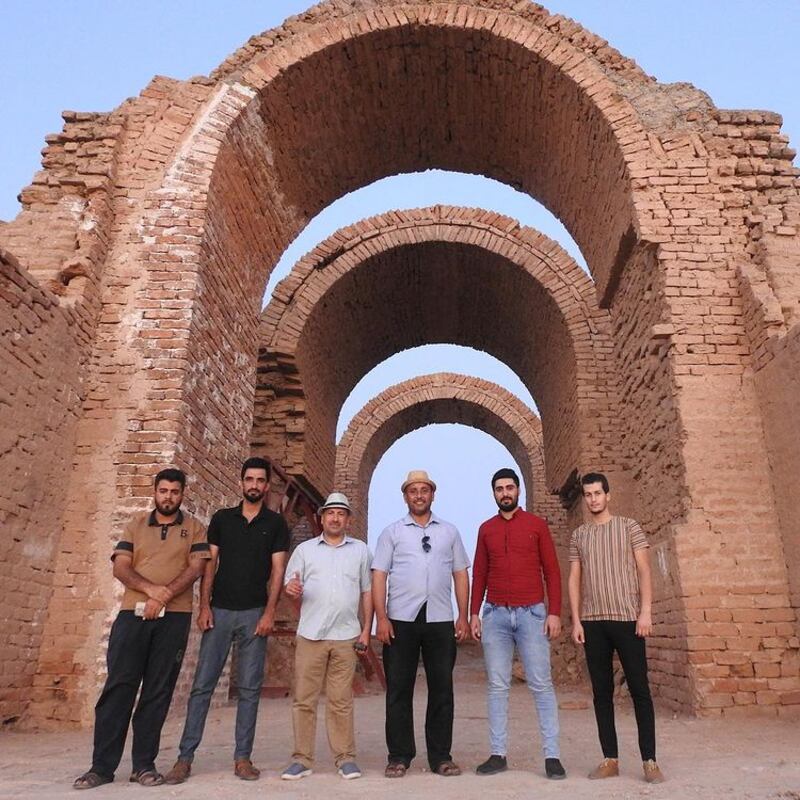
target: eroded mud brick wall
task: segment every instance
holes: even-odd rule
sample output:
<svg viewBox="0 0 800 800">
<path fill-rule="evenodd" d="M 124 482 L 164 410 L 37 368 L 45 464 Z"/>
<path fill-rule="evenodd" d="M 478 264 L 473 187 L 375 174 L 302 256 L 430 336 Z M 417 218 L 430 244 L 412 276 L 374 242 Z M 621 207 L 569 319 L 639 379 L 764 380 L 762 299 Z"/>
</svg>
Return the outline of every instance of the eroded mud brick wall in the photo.
<svg viewBox="0 0 800 800">
<path fill-rule="evenodd" d="M 0 249 L 0 420 L 0 458 L 4 475 L 0 487 L 0 603 L 4 609 L 0 643 L 3 667 L 0 677 L 0 721 L 5 722 L 19 718 L 25 710 L 30 696 L 48 606 L 85 579 L 79 558 L 72 562 L 70 572 L 55 575 L 54 570 L 68 477 L 72 467 L 72 443 L 81 400 L 79 345 L 74 341 L 75 329 L 80 327 L 80 317 L 71 309 L 62 307 L 56 297 L 41 287 L 13 256 Z M 83 621 L 75 618 L 63 633 L 63 646 L 70 649 L 78 644 L 77 628 Z"/>
<path fill-rule="evenodd" d="M 20 195 L 23 210 L 13 222 L 0 222 L 0 351 L 3 357 L 0 384 L 0 463 L 2 467 L 0 521 L 0 543 L 4 554 L 0 564 L 0 598 L 7 613 L 0 640 L 3 663 L 0 691 L 0 720 L 14 720 L 23 716 L 32 697 L 49 611 L 64 604 L 73 594 L 93 591 L 83 548 L 67 550 L 59 567 L 59 554 L 69 487 L 75 472 L 76 433 L 86 395 L 85 370 L 100 308 L 98 286 L 107 247 L 108 228 L 113 210 L 108 188 L 115 174 L 121 124 L 105 115 L 65 111 L 63 132 L 49 136 L 43 154 L 43 169 Z M 55 673 L 63 674 L 63 654 L 79 649 L 85 614 L 77 612 L 66 615 L 59 639 Z M 53 697 L 58 702 L 60 691 L 56 685 Z"/>
<path fill-rule="evenodd" d="M 799 705 L 796 529 L 790 487 L 800 481 L 783 425 L 799 408 L 794 383 L 798 318 L 798 175 L 776 114 L 721 111 L 690 85 L 661 85 L 579 24 L 512 0 L 333 0 L 252 39 L 208 78 L 178 81 L 160 78 L 110 114 L 67 114 L 63 131 L 48 140 L 43 170 L 23 193 L 23 213 L 0 227 L 0 244 L 5 250 L 2 325 L 18 332 L 34 323 L 22 373 L 1 378 L 8 414 L 24 414 L 34 379 L 51 393 L 40 408 L 54 412 L 53 396 L 72 399 L 56 432 L 48 413 L 34 414 L 27 438 L 18 436 L 0 463 L 0 486 L 16 486 L 23 469 L 41 474 L 43 451 L 25 452 L 23 441 L 47 442 L 49 463 L 72 466 L 68 478 L 39 506 L 59 529 L 39 553 L 18 546 L 19 573 L 35 574 L 48 548 L 54 576 L 76 575 L 71 586 L 56 586 L 41 628 L 11 647 L 8 715 L 17 717 L 30 680 L 25 663 L 38 658 L 29 715 L 34 723 L 85 723 L 90 719 L 118 590 L 111 578 L 107 555 L 128 514 L 149 505 L 153 472 L 170 462 L 193 476 L 187 506 L 202 518 L 236 494 L 236 467 L 250 440 L 260 291 L 280 253 L 308 220 L 338 196 L 386 175 L 437 167 L 484 174 L 529 192 L 563 220 L 587 258 L 600 315 L 566 367 L 548 361 L 547 333 L 537 355 L 505 352 L 495 330 L 441 328 L 448 315 L 426 321 L 427 333 L 489 349 L 524 372 L 554 376 L 550 397 L 541 401 L 549 488 L 558 488 L 572 472 L 602 467 L 613 474 L 624 511 L 640 518 L 653 539 L 657 581 L 653 676 L 659 696 L 674 708 L 705 713 L 777 712 Z M 284 466 L 322 491 L 332 474 L 334 443 L 319 432 L 333 425 L 347 388 L 399 342 L 386 339 L 376 351 L 331 352 L 322 323 L 297 353 L 276 346 L 264 363 L 264 390 L 287 407 L 264 413 L 258 439 L 286 454 Z M 503 247 L 478 263 L 480 280 L 501 267 L 526 305 L 512 310 L 517 320 L 540 308 L 539 320 L 565 336 L 574 322 L 551 293 L 529 284 Z M 5 496 L 3 538 L 35 541 L 29 511 Z M 393 286 L 393 260 L 364 241 L 384 288 Z M 449 247 L 436 286 L 453 291 L 457 260 Z M 37 376 L 39 357 L 53 350 L 51 336 L 61 342 L 52 374 Z M 321 353 L 333 367 L 310 392 L 305 383 Z M 356 287 L 355 271 L 339 286 L 367 300 L 374 286 Z M 297 434 L 301 415 L 320 424 L 301 444 Z M 45 603 L 50 577 L 37 578 L 38 603 Z M 318 295 L 300 315 L 315 316 L 326 300 Z M 473 306 L 486 300 L 470 286 L 464 296 Z M 461 254 L 481 249 L 477 240 L 460 243 Z M 584 416 L 566 415 L 562 406 L 575 402 Z M 447 249 L 428 236 L 424 252 Z M 580 381 L 589 375 L 613 376 L 611 382 Z M 354 355 L 345 376 L 336 360 Z M 566 359 L 562 335 L 551 351 Z M 404 247 L 412 262 L 422 251 Z"/>
<path fill-rule="evenodd" d="M 659 246 L 632 252 L 610 305 L 619 370 L 627 389 L 620 394 L 632 468 L 643 475 L 637 483 L 642 518 L 656 534 L 657 618 L 665 622 L 654 640 L 654 678 L 659 694 L 683 708 L 688 704 L 703 713 L 750 713 L 756 704 L 763 709 L 789 710 L 798 703 L 796 615 L 788 594 L 786 564 L 754 378 L 758 337 L 749 332 L 741 288 L 741 270 L 749 271 L 748 217 L 752 201 L 743 190 L 760 182 L 740 177 L 739 142 L 722 144 L 715 119 L 730 120 L 728 112 L 712 114 L 698 97 L 682 118 L 691 123 L 709 114 L 706 130 L 661 131 L 657 145 L 633 172 L 637 184 L 656 189 L 646 236 Z M 786 144 L 778 138 L 772 151 L 776 161 L 765 170 L 786 175 L 786 162 L 779 156 Z M 676 594 L 669 591 L 670 583 L 681 588 Z M 753 121 L 764 116 L 750 111 Z"/>
</svg>

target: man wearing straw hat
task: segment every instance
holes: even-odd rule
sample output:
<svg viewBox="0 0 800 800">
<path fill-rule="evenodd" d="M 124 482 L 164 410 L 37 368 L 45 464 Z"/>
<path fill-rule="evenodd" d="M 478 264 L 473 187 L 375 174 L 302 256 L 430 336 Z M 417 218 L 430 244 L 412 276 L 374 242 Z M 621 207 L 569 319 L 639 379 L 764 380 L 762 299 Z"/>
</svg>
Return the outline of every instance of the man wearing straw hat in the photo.
<svg viewBox="0 0 800 800">
<path fill-rule="evenodd" d="M 386 709 L 386 735 L 388 755 L 385 777 L 395 778 L 404 776 L 416 754 L 413 723 L 413 693 L 420 653 L 423 660 L 428 688 L 428 697 L 425 729 L 428 761 L 432 772 L 444 776 L 460 775 L 461 769 L 453 762 L 451 751 L 454 709 L 452 673 L 456 658 L 456 643 L 468 637 L 467 609 L 469 589 L 468 569 L 469 563 L 458 529 L 430 511 L 437 486 L 424 470 L 413 470 L 400 487 L 409 513 L 385 529 L 379 539 L 373 564 L 373 599 L 377 621 L 377 638 L 384 644 L 383 659 L 387 682 Z M 454 625 L 451 595 L 451 584 L 455 586 L 458 615 Z"/>
</svg>

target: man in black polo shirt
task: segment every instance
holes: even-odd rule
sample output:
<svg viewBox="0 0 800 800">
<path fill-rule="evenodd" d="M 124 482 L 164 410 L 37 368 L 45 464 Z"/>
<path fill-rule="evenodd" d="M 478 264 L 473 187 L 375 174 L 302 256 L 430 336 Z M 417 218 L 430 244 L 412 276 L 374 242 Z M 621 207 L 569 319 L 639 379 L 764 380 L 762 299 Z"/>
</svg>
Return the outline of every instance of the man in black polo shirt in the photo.
<svg viewBox="0 0 800 800">
<path fill-rule="evenodd" d="M 243 780 L 256 780 L 261 772 L 252 765 L 251 757 L 266 655 L 266 636 L 273 631 L 275 611 L 282 588 L 289 544 L 289 530 L 283 518 L 266 507 L 265 500 L 269 486 L 270 466 L 266 460 L 255 457 L 245 460 L 241 470 L 242 502 L 237 506 L 216 511 L 207 530 L 212 558 L 201 579 L 198 625 L 203 634 L 177 762 L 165 777 L 166 784 L 183 783 L 189 776 L 195 751 L 201 741 L 211 698 L 227 659 L 232 642 L 237 641 L 238 695 L 235 736 L 234 773 Z"/>
<path fill-rule="evenodd" d="M 90 789 L 111 782 L 121 759 L 137 693 L 141 689 L 133 720 L 132 773 L 130 780 L 145 786 L 163 784 L 163 777 L 156 771 L 155 760 L 159 750 L 161 730 L 169 708 L 189 634 L 192 605 L 192 585 L 211 556 L 204 529 L 200 522 L 180 510 L 186 481 L 185 473 L 176 469 L 164 469 L 155 477 L 154 510 L 135 515 L 128 524 L 112 555 L 114 576 L 126 586 L 119 613 L 111 629 L 107 653 L 108 678 L 95 708 L 94 748 L 91 769 L 75 780 L 74 789 Z"/>
</svg>

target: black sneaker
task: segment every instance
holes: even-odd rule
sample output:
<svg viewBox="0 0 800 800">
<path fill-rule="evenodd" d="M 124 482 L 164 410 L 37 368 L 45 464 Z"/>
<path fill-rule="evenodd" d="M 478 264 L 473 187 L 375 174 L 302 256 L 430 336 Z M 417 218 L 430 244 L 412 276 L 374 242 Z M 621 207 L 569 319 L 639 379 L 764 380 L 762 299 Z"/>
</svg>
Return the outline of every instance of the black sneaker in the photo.
<svg viewBox="0 0 800 800">
<path fill-rule="evenodd" d="M 545 771 L 547 779 L 560 780 L 566 778 L 566 773 L 564 768 L 558 758 L 547 758 L 545 761 Z"/>
<path fill-rule="evenodd" d="M 488 759 L 476 768 L 476 773 L 480 775 L 491 775 L 507 770 L 507 757 L 494 754 L 492 754 Z"/>
</svg>

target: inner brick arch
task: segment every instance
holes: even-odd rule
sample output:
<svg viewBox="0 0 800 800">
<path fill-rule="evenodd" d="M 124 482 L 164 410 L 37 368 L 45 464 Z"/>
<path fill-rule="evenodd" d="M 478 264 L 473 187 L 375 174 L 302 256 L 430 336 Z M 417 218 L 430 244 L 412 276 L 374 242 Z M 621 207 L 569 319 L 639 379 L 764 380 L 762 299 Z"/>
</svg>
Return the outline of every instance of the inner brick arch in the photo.
<svg viewBox="0 0 800 800">
<path fill-rule="evenodd" d="M 560 503 L 546 488 L 541 422 L 532 410 L 501 386 L 478 378 L 450 373 L 437 373 L 422 376 L 391 386 L 368 402 L 351 420 L 336 449 L 336 462 L 333 486 L 346 493 L 353 509 L 352 532 L 366 541 L 368 512 L 368 489 L 376 466 L 388 449 L 401 437 L 424 426 L 440 423 L 458 423 L 481 430 L 494 438 L 506 448 L 519 466 L 526 491 L 527 509 L 546 517 L 563 540 L 565 532 L 565 515 Z"/>
<path fill-rule="evenodd" d="M 539 233 L 495 213 L 474 209 L 437 207 L 379 215 L 337 232 L 297 263 L 288 277 L 280 283 L 264 313 L 252 444 L 325 493 L 333 479 L 335 431 L 338 413 L 349 392 L 363 375 L 394 352 L 423 344 L 449 342 L 486 350 L 512 368 L 532 392 L 545 424 L 544 445 L 548 460 L 547 487 L 559 490 L 575 468 L 585 469 L 603 455 L 613 473 L 615 467 L 609 425 L 613 392 L 604 369 L 607 314 L 596 307 L 593 282 L 556 243 Z"/>
</svg>

